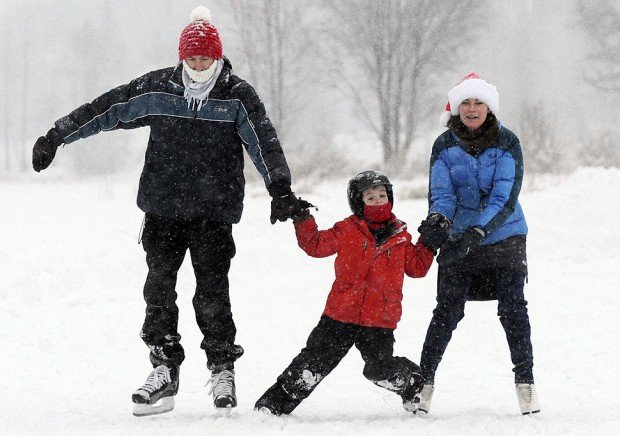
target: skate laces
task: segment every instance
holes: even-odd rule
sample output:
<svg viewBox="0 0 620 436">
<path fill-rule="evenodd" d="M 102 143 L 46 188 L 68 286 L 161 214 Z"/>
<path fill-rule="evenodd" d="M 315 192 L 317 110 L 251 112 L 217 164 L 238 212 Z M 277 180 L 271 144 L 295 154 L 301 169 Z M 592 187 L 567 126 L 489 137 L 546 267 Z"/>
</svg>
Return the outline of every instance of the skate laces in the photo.
<svg viewBox="0 0 620 436">
<path fill-rule="evenodd" d="M 148 392 L 152 393 L 163 386 L 165 384 L 171 382 L 170 369 L 164 365 L 160 365 L 153 370 L 147 379 L 145 383 L 140 389 Z"/>
<path fill-rule="evenodd" d="M 227 370 L 223 370 L 219 372 L 212 374 L 211 378 L 207 382 L 205 386 L 211 384 L 207 394 L 213 394 L 214 398 L 218 398 L 224 396 L 233 397 L 234 381 L 234 371 Z"/>
<path fill-rule="evenodd" d="M 519 384 L 517 387 L 520 395 L 526 403 L 530 403 L 532 402 L 533 392 L 532 385 L 530 384 Z"/>
<path fill-rule="evenodd" d="M 431 385 L 425 384 L 420 394 L 421 399 L 422 399 L 426 401 L 430 400 L 434 391 L 434 385 Z"/>
</svg>

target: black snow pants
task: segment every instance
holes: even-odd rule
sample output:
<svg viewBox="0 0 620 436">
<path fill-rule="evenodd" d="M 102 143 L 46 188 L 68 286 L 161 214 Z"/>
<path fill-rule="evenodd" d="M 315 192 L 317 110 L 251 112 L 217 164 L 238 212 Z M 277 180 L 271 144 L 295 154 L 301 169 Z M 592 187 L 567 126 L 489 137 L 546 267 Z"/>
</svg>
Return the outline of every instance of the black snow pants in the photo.
<svg viewBox="0 0 620 436">
<path fill-rule="evenodd" d="M 140 335 L 150 350 L 150 360 L 154 366 L 162 364 L 177 366 L 184 360 L 184 351 L 180 343 L 181 338 L 178 332 L 178 308 L 176 304 L 177 294 L 175 290 L 177 275 L 188 249 L 190 253 L 196 280 L 196 290 L 192 301 L 198 326 L 204 336 L 201 346 L 206 352 L 208 368 L 212 370 L 232 369 L 235 360 L 243 354 L 243 348 L 234 344 L 236 330 L 231 311 L 228 276 L 231 260 L 235 253 L 235 247 L 232 235 L 232 225 L 208 220 L 178 220 L 165 218 L 146 213 L 142 239 L 149 271 L 144 288 L 144 298 L 146 302 L 146 316 Z"/>
<path fill-rule="evenodd" d="M 255 408 L 266 407 L 277 415 L 291 413 L 341 361 L 353 345 L 357 347 L 365 363 L 362 375 L 375 384 L 403 396 L 413 397 L 412 392 L 420 392 L 423 382 L 419 366 L 405 358 L 393 356 L 394 333 L 392 329 L 368 327 L 345 323 L 323 316 L 308 338 L 306 345 L 277 379 L 276 383 L 267 390 L 256 403 Z"/>
<path fill-rule="evenodd" d="M 523 292 L 525 277 L 523 272 L 510 268 L 489 268 L 489 269 L 466 271 L 446 275 L 440 270 L 438 280 L 437 304 L 427 332 L 421 356 L 421 369 L 427 383 L 433 384 L 436 371 L 458 322 L 464 317 L 464 309 L 469 288 L 483 281 L 493 285 L 498 302 L 498 315 L 505 332 L 512 360 L 515 383 L 533 383 L 533 351 L 530 337 L 531 333 L 526 301 Z"/>
</svg>

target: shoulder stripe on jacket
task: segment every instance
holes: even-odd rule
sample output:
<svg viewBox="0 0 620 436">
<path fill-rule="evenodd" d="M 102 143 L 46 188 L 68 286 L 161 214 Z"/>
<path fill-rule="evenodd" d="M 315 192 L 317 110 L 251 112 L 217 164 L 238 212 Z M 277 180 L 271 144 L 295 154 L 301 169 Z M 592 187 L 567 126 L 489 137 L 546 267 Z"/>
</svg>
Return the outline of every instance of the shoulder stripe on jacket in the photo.
<svg viewBox="0 0 620 436">
<path fill-rule="evenodd" d="M 264 159 L 260 141 L 243 102 L 240 101 L 240 107 L 237 120 L 237 130 L 240 137 L 247 147 L 246 147 L 248 154 L 261 174 L 267 186 L 271 183 L 271 178 L 269 170 Z"/>
<path fill-rule="evenodd" d="M 206 121 L 235 122 L 236 108 L 240 100 L 209 100 L 196 115 L 192 109 L 187 107 L 186 99 L 182 96 L 158 91 L 152 91 L 131 98 L 127 101 L 116 103 L 104 112 L 94 117 L 66 136 L 63 141 L 68 144 L 81 138 L 85 138 L 103 131 L 113 130 L 121 123 L 129 123 L 148 116 L 168 116 L 177 118 L 196 119 Z M 215 101 L 219 102 L 219 108 L 223 105 L 233 107 L 218 111 L 214 105 Z"/>
</svg>

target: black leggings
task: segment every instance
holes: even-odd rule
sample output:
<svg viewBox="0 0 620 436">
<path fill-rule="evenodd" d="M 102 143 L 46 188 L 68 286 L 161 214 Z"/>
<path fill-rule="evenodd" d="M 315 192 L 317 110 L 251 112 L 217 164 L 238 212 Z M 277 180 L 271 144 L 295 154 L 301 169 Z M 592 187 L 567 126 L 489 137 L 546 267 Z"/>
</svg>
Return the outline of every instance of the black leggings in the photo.
<svg viewBox="0 0 620 436">
<path fill-rule="evenodd" d="M 434 383 L 435 373 L 456 327 L 464 315 L 464 308 L 470 287 L 476 282 L 484 281 L 493 285 L 498 302 L 498 315 L 505 332 L 514 368 L 515 383 L 533 383 L 533 354 L 530 336 L 531 334 L 526 300 L 523 293 L 525 274 L 515 269 L 507 268 L 492 268 L 488 269 L 461 272 L 448 275 L 439 273 L 437 303 L 428 329 L 421 356 L 421 369 L 427 383 Z"/>
</svg>

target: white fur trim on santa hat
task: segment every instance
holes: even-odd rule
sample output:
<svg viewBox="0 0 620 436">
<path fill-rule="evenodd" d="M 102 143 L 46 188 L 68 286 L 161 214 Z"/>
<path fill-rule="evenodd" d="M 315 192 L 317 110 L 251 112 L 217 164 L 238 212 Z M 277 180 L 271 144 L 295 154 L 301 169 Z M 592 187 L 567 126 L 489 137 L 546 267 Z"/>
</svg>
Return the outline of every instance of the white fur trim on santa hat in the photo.
<svg viewBox="0 0 620 436">
<path fill-rule="evenodd" d="M 441 126 L 447 127 L 449 121 L 452 115 L 450 111 L 445 111 L 440 117 L 440 122 Z"/>
<path fill-rule="evenodd" d="M 474 98 L 484 102 L 495 115 L 499 116 L 499 95 L 496 87 L 483 79 L 472 78 L 463 81 L 450 90 L 448 94 L 448 98 L 452 115 L 459 115 L 459 110 L 458 109 L 461 102 L 467 99 Z"/>
<path fill-rule="evenodd" d="M 201 6 L 197 6 L 190 14 L 190 22 L 201 21 L 211 22 L 211 15 L 210 11 L 207 7 Z"/>
</svg>

